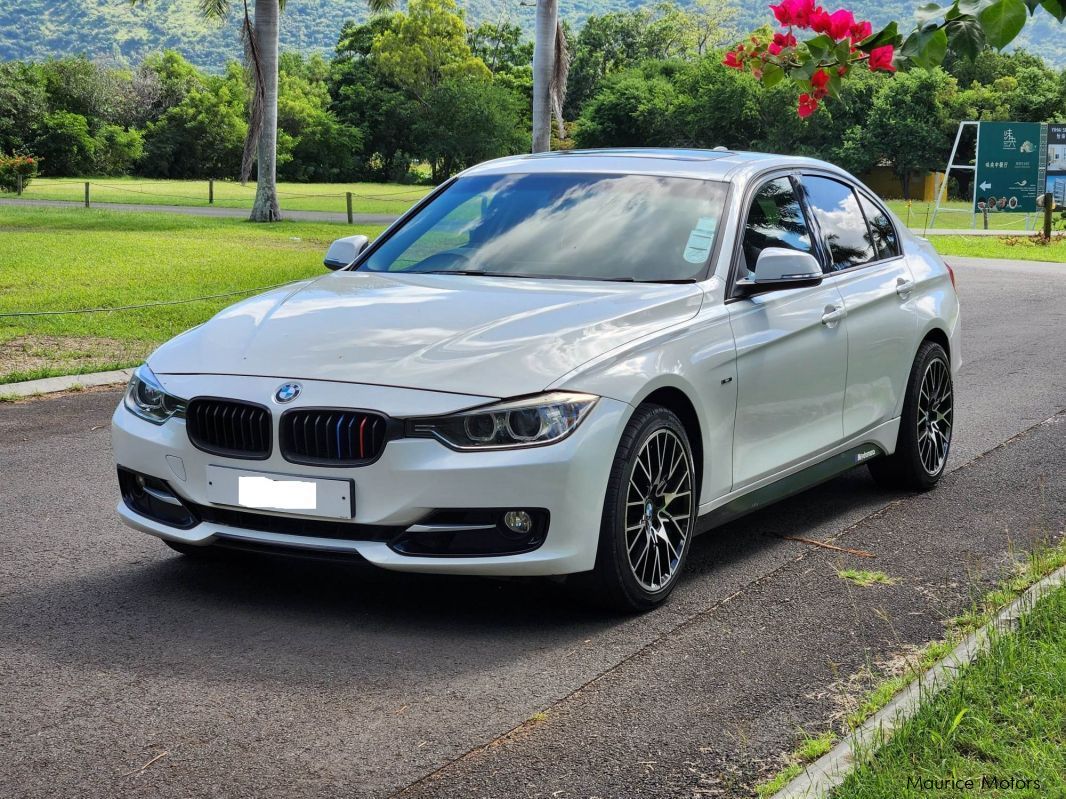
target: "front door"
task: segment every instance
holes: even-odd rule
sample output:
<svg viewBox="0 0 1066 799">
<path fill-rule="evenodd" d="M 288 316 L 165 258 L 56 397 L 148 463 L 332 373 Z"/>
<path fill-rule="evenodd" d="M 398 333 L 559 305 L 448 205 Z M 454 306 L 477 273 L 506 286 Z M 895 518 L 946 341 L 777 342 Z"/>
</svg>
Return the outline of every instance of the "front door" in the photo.
<svg viewBox="0 0 1066 799">
<path fill-rule="evenodd" d="M 843 435 L 851 438 L 892 419 L 899 414 L 917 343 L 918 322 L 914 304 L 914 282 L 906 260 L 902 258 L 893 224 L 886 214 L 872 199 L 848 184 L 825 176 L 805 175 L 801 181 L 807 200 L 831 258 L 829 283 L 835 284 L 843 298 L 847 314 L 848 352 L 847 382 L 843 412 Z"/>
<path fill-rule="evenodd" d="M 823 285 L 770 291 L 730 302 L 728 307 L 737 351 L 738 396 L 734 438 L 734 491 L 834 447 L 842 440 L 842 419 L 847 363 L 847 318 L 838 318 L 844 303 L 835 285 Z M 737 278 L 752 277 L 759 252 L 766 247 L 782 247 L 818 255 L 812 233 L 791 178 L 781 177 L 766 182 L 755 195 L 746 218 Z"/>
</svg>

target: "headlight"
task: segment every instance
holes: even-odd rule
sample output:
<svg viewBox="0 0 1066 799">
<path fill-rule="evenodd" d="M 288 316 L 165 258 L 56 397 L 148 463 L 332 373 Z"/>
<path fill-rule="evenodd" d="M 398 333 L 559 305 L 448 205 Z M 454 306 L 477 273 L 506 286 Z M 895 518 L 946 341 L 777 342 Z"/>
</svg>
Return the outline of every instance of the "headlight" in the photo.
<svg viewBox="0 0 1066 799">
<path fill-rule="evenodd" d="M 454 449 L 467 450 L 508 448 L 545 445 L 561 440 L 575 429 L 594 406 L 598 398 L 591 395 L 568 392 L 552 392 L 523 399 L 499 403 L 452 415 L 408 420 L 408 435 L 419 437 L 435 437 Z"/>
<path fill-rule="evenodd" d="M 183 416 L 186 408 L 186 401 L 167 393 L 146 364 L 139 367 L 130 379 L 124 399 L 124 403 L 127 409 L 141 418 L 156 424 L 162 424 L 173 416 Z"/>
</svg>

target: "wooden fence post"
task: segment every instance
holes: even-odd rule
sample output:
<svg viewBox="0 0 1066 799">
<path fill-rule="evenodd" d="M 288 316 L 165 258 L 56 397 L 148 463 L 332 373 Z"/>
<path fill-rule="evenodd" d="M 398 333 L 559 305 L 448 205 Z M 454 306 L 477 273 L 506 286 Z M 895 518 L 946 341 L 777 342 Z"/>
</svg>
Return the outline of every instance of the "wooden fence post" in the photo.
<svg viewBox="0 0 1066 799">
<path fill-rule="evenodd" d="M 351 192 L 346 192 L 347 221 L 349 225 L 354 223 L 353 208 L 353 197 Z"/>
<path fill-rule="evenodd" d="M 209 178 L 209 204 L 213 205 L 214 201 L 214 180 Z"/>
<path fill-rule="evenodd" d="M 84 206 L 89 209 L 90 206 L 90 184 L 87 180 L 84 184 Z"/>
<path fill-rule="evenodd" d="M 21 196 L 23 192 L 23 177 L 21 173 L 16 173 L 16 183 L 17 195 Z"/>
</svg>

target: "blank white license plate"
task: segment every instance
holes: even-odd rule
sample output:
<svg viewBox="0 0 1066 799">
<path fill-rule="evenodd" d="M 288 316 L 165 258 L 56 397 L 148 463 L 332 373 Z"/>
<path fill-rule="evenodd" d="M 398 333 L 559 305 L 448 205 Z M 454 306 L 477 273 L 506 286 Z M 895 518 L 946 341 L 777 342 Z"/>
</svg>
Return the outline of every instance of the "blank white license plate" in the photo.
<svg viewBox="0 0 1066 799">
<path fill-rule="evenodd" d="M 208 498 L 212 503 L 254 509 L 330 518 L 351 519 L 354 511 L 353 483 L 349 480 L 314 478 L 276 474 L 210 465 L 206 469 Z"/>
</svg>

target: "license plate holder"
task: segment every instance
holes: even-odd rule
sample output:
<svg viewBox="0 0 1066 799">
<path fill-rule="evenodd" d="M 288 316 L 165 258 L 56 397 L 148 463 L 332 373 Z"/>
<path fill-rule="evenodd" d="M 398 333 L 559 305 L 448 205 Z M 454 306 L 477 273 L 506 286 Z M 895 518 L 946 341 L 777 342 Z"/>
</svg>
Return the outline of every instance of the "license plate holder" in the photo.
<svg viewBox="0 0 1066 799">
<path fill-rule="evenodd" d="M 352 519 L 355 511 L 354 482 L 349 479 L 322 478 L 274 473 L 213 465 L 206 466 L 207 496 L 211 503 L 256 511 L 264 511 L 338 519 Z"/>
</svg>

